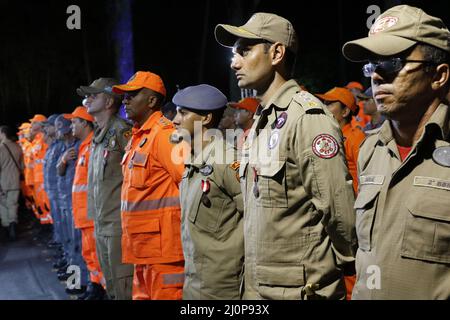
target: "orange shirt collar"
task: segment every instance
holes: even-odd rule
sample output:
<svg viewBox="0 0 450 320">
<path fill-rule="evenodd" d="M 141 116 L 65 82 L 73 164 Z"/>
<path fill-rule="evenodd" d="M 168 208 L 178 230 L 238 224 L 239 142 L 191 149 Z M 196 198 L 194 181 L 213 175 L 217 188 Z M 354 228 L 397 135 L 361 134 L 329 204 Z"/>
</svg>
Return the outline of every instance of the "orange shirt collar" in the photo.
<svg viewBox="0 0 450 320">
<path fill-rule="evenodd" d="M 151 130 L 152 128 L 159 120 L 163 115 L 161 111 L 155 111 L 146 121 L 142 126 L 142 127 L 139 128 L 135 125 L 132 130 L 133 135 L 139 135 Z"/>
</svg>

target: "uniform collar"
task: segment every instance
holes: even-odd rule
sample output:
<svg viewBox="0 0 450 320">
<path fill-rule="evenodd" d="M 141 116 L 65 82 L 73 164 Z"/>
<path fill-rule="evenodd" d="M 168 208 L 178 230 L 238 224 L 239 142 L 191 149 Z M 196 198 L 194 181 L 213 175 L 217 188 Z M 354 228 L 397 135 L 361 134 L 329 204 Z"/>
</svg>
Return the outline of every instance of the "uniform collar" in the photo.
<svg viewBox="0 0 450 320">
<path fill-rule="evenodd" d="M 294 95 L 301 90 L 298 84 L 295 80 L 289 80 L 282 85 L 275 93 L 273 96 L 264 107 L 263 111 L 269 109 L 273 104 L 278 108 L 283 109 L 287 109 L 292 100 Z"/>
<path fill-rule="evenodd" d="M 95 133 L 94 142 L 97 143 L 97 144 L 102 142 L 105 137 L 106 134 L 112 125 L 115 119 L 116 115 L 112 115 L 104 127 L 102 128 L 97 127 L 95 130 Z"/>
<path fill-rule="evenodd" d="M 151 130 L 156 123 L 163 117 L 163 115 L 161 111 L 155 111 L 146 121 L 140 128 L 135 125 L 132 130 L 133 135 L 139 135 L 147 132 Z"/>
<path fill-rule="evenodd" d="M 426 133 L 430 132 L 433 127 L 438 127 L 441 135 L 440 139 L 445 139 L 448 135 L 450 130 L 449 127 L 450 126 L 449 119 L 449 107 L 445 104 L 441 103 L 425 125 L 425 129 L 421 136 L 417 142 L 419 142 L 423 140 Z M 386 145 L 394 139 L 390 120 L 386 120 L 383 124 L 380 129 L 379 137 L 379 141 Z"/>
<path fill-rule="evenodd" d="M 215 137 L 214 141 L 210 142 L 194 159 L 192 154 L 188 157 L 186 158 L 185 163 L 186 166 L 191 166 L 199 168 L 207 163 L 211 163 L 214 162 L 214 155 L 212 155 L 212 151 L 214 150 L 218 150 L 219 144 L 220 144 L 224 143 L 223 138 L 219 136 L 215 136 Z M 222 154 L 225 155 L 225 153 Z"/>
</svg>

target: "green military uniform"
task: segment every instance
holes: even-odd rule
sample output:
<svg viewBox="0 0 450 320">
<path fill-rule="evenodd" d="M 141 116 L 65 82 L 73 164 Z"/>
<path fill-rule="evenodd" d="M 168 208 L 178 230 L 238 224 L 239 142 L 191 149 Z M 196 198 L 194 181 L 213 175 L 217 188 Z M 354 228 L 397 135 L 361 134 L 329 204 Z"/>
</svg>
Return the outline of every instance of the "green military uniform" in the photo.
<svg viewBox="0 0 450 320">
<path fill-rule="evenodd" d="M 210 299 L 217 300 L 224 299 L 228 300 L 240 298 L 239 288 L 241 283 L 244 254 L 243 217 L 243 205 L 238 173 L 239 165 L 237 158 L 237 150 L 222 139 L 214 139 L 192 162 L 190 158 L 186 163 L 186 167 L 180 187 L 180 194 L 182 213 L 182 238 L 185 261 L 185 280 L 183 290 L 183 299 Z"/>
<path fill-rule="evenodd" d="M 121 189 L 123 177 L 121 167 L 121 162 L 125 148 L 131 135 L 131 125 L 124 120 L 114 115 L 103 129 L 96 128 L 92 145 L 89 167 L 88 217 L 94 220 L 96 245 L 100 265 L 105 277 L 108 294 L 116 299 L 131 299 L 131 295 L 133 271 L 133 265 L 122 263 L 121 237 L 122 233 L 120 209 L 121 201 Z"/>
<path fill-rule="evenodd" d="M 402 163 L 389 121 L 385 122 L 377 134 L 368 137 L 361 147 L 358 165 L 360 181 L 359 193 L 355 205 L 357 214 L 356 225 L 359 247 L 356 260 L 357 280 L 353 293 L 352 299 L 450 299 L 450 179 L 449 106 L 441 104 L 429 120 L 422 135 L 414 145 L 408 157 Z"/>
<path fill-rule="evenodd" d="M 356 241 L 354 226 L 355 217 L 353 209 L 354 197 L 351 180 L 346 166 L 341 133 L 338 125 L 320 101 L 306 91 L 302 91 L 293 79 L 281 86 L 263 109 L 255 114 L 255 121 L 243 148 L 240 172 L 244 201 L 246 208 L 244 219 L 245 251 L 245 299 L 302 299 L 323 297 L 345 299 L 345 288 L 341 266 L 354 260 Z"/>
</svg>

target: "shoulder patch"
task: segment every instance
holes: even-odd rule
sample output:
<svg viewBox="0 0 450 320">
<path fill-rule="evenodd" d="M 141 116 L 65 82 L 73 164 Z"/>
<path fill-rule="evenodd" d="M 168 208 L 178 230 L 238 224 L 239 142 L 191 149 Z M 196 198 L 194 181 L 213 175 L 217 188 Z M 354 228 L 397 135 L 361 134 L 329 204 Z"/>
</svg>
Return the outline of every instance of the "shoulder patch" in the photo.
<svg viewBox="0 0 450 320">
<path fill-rule="evenodd" d="M 234 161 L 230 166 L 230 167 L 232 170 L 236 171 L 238 170 L 240 166 L 240 162 L 238 161 Z"/>
<path fill-rule="evenodd" d="M 320 134 L 314 138 L 312 145 L 312 149 L 315 155 L 323 159 L 330 159 L 334 157 L 338 154 L 339 150 L 339 145 L 337 141 L 332 135 L 328 134 Z"/>
<path fill-rule="evenodd" d="M 304 110 L 306 114 L 324 114 L 323 105 L 321 101 L 310 93 L 305 91 L 301 91 L 294 95 L 293 100 L 300 104 Z"/>
<path fill-rule="evenodd" d="M 159 121 L 159 123 L 163 129 L 167 128 L 171 128 L 172 127 L 172 123 L 167 119 L 163 117 L 161 117 Z"/>
</svg>

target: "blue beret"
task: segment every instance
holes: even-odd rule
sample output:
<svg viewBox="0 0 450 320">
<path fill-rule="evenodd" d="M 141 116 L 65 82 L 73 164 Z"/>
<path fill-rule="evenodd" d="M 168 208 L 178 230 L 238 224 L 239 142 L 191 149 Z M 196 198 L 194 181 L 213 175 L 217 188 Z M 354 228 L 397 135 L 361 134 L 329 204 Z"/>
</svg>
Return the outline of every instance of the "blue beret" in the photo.
<svg viewBox="0 0 450 320">
<path fill-rule="evenodd" d="M 225 95 L 221 91 L 214 87 L 206 84 L 199 84 L 201 85 L 187 87 L 177 92 L 173 98 L 172 102 L 179 107 L 182 107 L 194 110 L 203 111 L 212 111 L 223 108 L 227 105 L 228 101 Z"/>
<path fill-rule="evenodd" d="M 55 122 L 56 130 L 63 134 L 66 134 L 70 132 L 71 130 L 71 121 L 65 118 L 64 115 L 60 115 L 56 118 Z"/>
<path fill-rule="evenodd" d="M 60 114 L 52 114 L 52 115 L 48 117 L 47 121 L 43 122 L 43 125 L 46 125 L 55 126 L 55 122 L 59 115 Z"/>
</svg>

